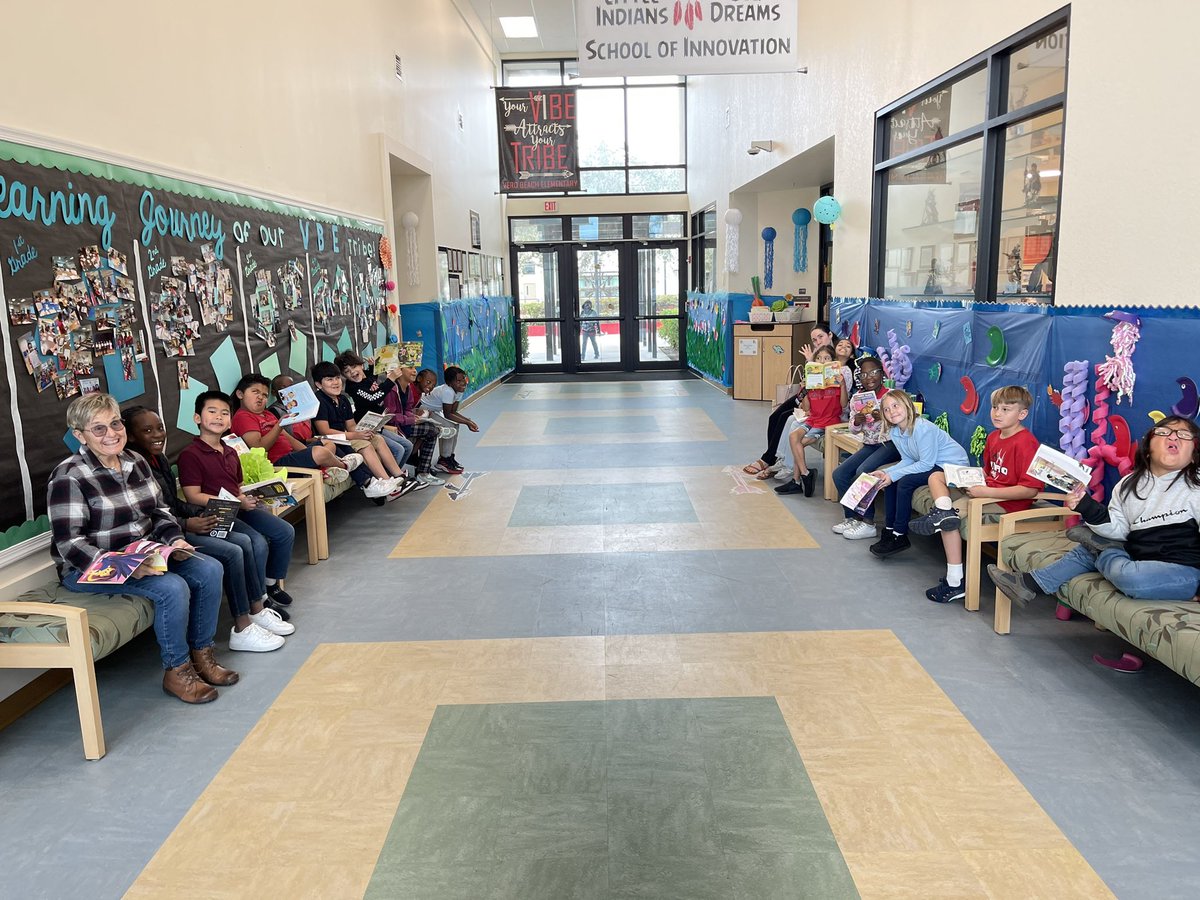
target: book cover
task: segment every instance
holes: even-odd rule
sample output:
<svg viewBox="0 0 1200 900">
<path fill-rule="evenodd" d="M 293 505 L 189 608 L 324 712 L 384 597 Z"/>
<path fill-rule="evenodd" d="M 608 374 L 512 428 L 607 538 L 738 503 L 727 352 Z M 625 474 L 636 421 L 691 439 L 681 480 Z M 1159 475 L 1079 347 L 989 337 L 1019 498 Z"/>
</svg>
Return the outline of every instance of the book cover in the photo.
<svg viewBox="0 0 1200 900">
<path fill-rule="evenodd" d="M 318 409 L 318 401 L 311 385 L 306 382 L 298 382 L 279 391 L 280 400 L 287 414 L 279 421 L 285 426 L 310 419 L 315 415 Z"/>
<path fill-rule="evenodd" d="M 223 436 L 221 439 L 224 444 L 232 448 L 237 452 L 239 456 L 249 453 L 251 449 L 241 436 L 230 433 Z"/>
<path fill-rule="evenodd" d="M 1086 485 L 1090 482 L 1092 470 L 1080 462 L 1053 448 L 1043 444 L 1038 449 L 1027 470 L 1028 474 L 1048 485 L 1068 493 L 1080 484 Z"/>
<path fill-rule="evenodd" d="M 868 473 L 863 473 L 853 482 L 839 501 L 844 506 L 860 514 L 865 513 L 873 504 L 881 485 L 880 479 Z"/>
<path fill-rule="evenodd" d="M 378 433 L 394 416 L 390 413 L 383 413 L 369 412 L 363 415 L 362 419 L 356 421 L 356 430 L 363 431 L 369 431 L 373 433 Z"/>
<path fill-rule="evenodd" d="M 295 506 L 297 502 L 290 492 L 286 484 L 279 477 L 243 486 L 243 493 L 257 497 L 261 503 L 273 509 Z"/>
<path fill-rule="evenodd" d="M 861 414 L 879 418 L 879 401 L 874 392 L 865 391 L 852 394 L 849 403 L 851 417 Z"/>
<path fill-rule="evenodd" d="M 943 468 L 947 484 L 952 487 L 963 488 L 974 486 L 981 486 L 986 484 L 983 468 L 945 464 Z"/>
<path fill-rule="evenodd" d="M 839 372 L 839 367 L 831 363 L 820 363 L 810 362 L 805 365 L 805 388 L 810 389 L 821 389 L 837 385 L 836 378 Z"/>
<path fill-rule="evenodd" d="M 146 540 L 132 542 L 121 550 L 105 552 L 96 558 L 81 575 L 79 582 L 90 584 L 124 584 L 144 562 L 152 569 L 161 572 L 167 571 L 167 560 L 172 553 L 183 552 L 162 543 Z M 186 555 L 193 555 L 190 551 L 186 551 Z"/>
<path fill-rule="evenodd" d="M 227 500 L 214 497 L 209 500 L 202 515 L 209 516 L 217 516 L 218 521 L 208 533 L 212 537 L 226 538 L 231 530 L 241 504 L 236 500 Z"/>
</svg>

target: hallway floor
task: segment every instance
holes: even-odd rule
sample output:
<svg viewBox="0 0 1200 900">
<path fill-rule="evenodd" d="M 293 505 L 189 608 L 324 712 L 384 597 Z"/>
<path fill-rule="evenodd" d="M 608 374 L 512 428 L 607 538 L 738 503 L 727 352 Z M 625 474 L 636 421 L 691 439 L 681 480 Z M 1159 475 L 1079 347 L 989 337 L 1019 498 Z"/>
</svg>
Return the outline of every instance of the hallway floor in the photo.
<svg viewBox="0 0 1200 900">
<path fill-rule="evenodd" d="M 482 433 L 463 436 L 457 456 L 475 476 L 463 491 L 424 491 L 378 509 L 350 494 L 329 507 L 331 560 L 309 568 L 300 546 L 289 582 L 298 631 L 278 653 L 251 654 L 218 653 L 243 676 L 212 705 L 192 709 L 162 696 L 152 634 L 97 665 L 109 755 L 98 763 L 83 761 L 72 695 L 62 691 L 0 735 L 0 842 L 6 895 L 25 897 L 307 896 L 322 897 L 782 897 L 1184 897 L 1200 895 L 1200 858 L 1185 843 L 1200 825 L 1200 707 L 1194 687 L 1154 662 L 1134 678 L 1094 666 L 1090 654 L 1123 646 L 1085 621 L 1057 622 L 1050 606 L 1015 612 L 1011 636 L 992 633 L 990 589 L 978 614 L 926 602 L 922 592 L 942 574 L 932 540 L 884 562 L 828 530 L 841 516 L 831 502 L 750 490 L 731 474 L 760 453 L 767 405 L 733 401 L 700 380 L 503 384 L 470 405 Z"/>
</svg>

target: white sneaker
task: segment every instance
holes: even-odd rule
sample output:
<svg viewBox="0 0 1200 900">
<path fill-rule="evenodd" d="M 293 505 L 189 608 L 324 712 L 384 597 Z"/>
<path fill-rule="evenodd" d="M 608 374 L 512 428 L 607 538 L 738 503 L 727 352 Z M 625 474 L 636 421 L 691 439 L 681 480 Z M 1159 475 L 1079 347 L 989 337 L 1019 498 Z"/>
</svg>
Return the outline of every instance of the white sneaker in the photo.
<svg viewBox="0 0 1200 900">
<path fill-rule="evenodd" d="M 377 498 L 386 497 L 397 490 L 398 488 L 393 479 L 387 478 L 373 478 L 363 489 L 367 498 Z"/>
<path fill-rule="evenodd" d="M 448 439 L 454 437 L 457 433 L 457 428 L 450 426 L 442 426 L 440 429 L 440 437 Z"/>
<path fill-rule="evenodd" d="M 240 632 L 231 629 L 229 644 L 229 649 L 233 651 L 266 652 L 277 650 L 285 644 L 285 640 L 282 636 L 270 633 L 266 629 L 253 622 Z"/>
<path fill-rule="evenodd" d="M 843 538 L 851 540 L 877 539 L 877 532 L 875 526 L 863 520 L 854 520 L 853 526 L 846 529 L 842 534 Z"/>
<path fill-rule="evenodd" d="M 284 622 L 281 616 L 275 610 L 265 607 L 259 612 L 250 614 L 251 621 L 264 630 L 274 635 L 285 636 L 293 634 L 296 630 L 294 625 L 289 622 Z"/>
<path fill-rule="evenodd" d="M 430 473 L 416 475 L 416 479 L 423 484 L 433 486 L 439 486 L 445 484 L 445 480 L 437 477 Z"/>
<path fill-rule="evenodd" d="M 325 477 L 328 482 L 333 485 L 339 485 L 347 481 L 350 477 L 349 470 L 337 467 L 330 467 L 325 470 Z"/>
<path fill-rule="evenodd" d="M 345 464 L 347 472 L 351 472 L 364 462 L 363 457 L 360 453 L 350 453 L 341 458 L 341 461 Z"/>
<path fill-rule="evenodd" d="M 859 520 L 845 519 L 843 521 L 832 526 L 831 530 L 835 533 L 840 535 L 845 533 L 849 529 L 851 528 L 854 522 Z"/>
</svg>

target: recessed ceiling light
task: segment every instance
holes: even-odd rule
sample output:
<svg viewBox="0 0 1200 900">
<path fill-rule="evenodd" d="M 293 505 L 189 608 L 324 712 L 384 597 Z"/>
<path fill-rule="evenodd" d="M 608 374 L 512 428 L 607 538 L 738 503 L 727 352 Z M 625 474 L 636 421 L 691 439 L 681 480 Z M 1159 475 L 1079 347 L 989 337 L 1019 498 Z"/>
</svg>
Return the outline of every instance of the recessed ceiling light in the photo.
<svg viewBox="0 0 1200 900">
<path fill-rule="evenodd" d="M 535 19 L 529 16 L 519 17 L 498 17 L 501 27 L 506 37 L 511 39 L 522 38 L 536 38 L 538 34 Z"/>
</svg>

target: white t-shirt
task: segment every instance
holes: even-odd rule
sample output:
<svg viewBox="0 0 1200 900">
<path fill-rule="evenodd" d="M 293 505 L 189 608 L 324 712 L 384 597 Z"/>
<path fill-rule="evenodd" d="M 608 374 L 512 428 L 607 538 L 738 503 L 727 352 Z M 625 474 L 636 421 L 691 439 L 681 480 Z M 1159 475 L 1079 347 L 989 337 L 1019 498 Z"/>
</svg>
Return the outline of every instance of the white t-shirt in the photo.
<svg viewBox="0 0 1200 900">
<path fill-rule="evenodd" d="M 423 396 L 419 407 L 442 414 L 444 405 L 450 405 L 460 401 L 463 397 L 463 393 L 454 391 L 449 385 L 439 384 L 428 394 Z"/>
</svg>

